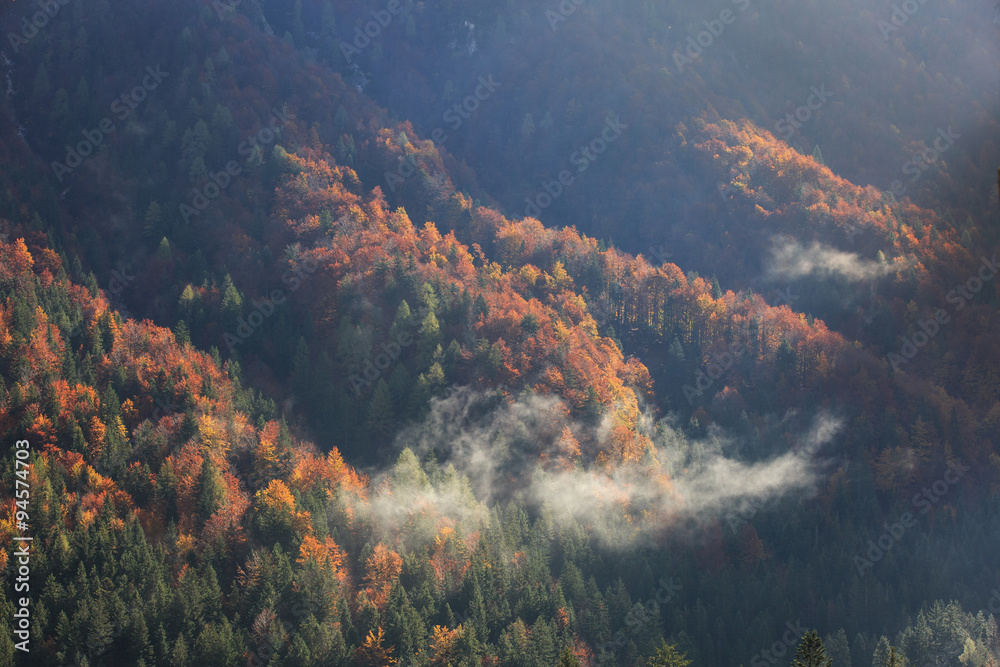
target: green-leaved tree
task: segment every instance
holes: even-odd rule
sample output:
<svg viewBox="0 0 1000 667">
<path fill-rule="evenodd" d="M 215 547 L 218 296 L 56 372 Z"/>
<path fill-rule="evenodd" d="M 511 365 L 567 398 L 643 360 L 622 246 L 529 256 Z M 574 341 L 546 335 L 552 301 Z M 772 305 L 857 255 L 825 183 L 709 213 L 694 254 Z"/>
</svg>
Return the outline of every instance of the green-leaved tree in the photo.
<svg viewBox="0 0 1000 667">
<path fill-rule="evenodd" d="M 808 632 L 803 636 L 799 645 L 794 659 L 792 663 L 792 667 L 831 667 L 833 661 L 826 657 L 825 649 L 822 641 L 815 630 Z"/>
<path fill-rule="evenodd" d="M 649 659 L 647 663 L 647 667 L 685 667 L 691 664 L 691 660 L 687 658 L 686 653 L 680 652 L 675 644 L 668 644 L 665 639 L 661 639 L 661 642 L 655 653 Z"/>
</svg>

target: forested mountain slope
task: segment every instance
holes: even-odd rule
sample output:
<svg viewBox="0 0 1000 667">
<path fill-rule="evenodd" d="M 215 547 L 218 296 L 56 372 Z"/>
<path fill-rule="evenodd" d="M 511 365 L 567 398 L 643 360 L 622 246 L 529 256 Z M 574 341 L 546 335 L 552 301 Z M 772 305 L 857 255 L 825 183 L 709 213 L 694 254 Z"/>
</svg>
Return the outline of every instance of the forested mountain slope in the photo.
<svg viewBox="0 0 1000 667">
<path fill-rule="evenodd" d="M 402 38 L 359 48 L 365 69 L 342 63 L 348 6 L 239 3 L 94 0 L 66 5 L 4 54 L 8 88 L 0 115 L 0 430 L 5 441 L 31 445 L 32 664 L 643 665 L 664 664 L 663 640 L 703 665 L 772 664 L 782 635 L 818 628 L 836 665 L 881 661 L 891 642 L 914 665 L 945 655 L 978 666 L 998 658 L 991 589 L 996 583 L 999 402 L 994 227 L 850 182 L 720 101 L 709 112 L 674 99 L 669 124 L 633 96 L 610 108 L 579 85 L 564 128 L 606 130 L 608 150 L 578 184 L 564 185 L 568 219 L 500 212 L 523 182 L 512 155 L 529 147 L 545 160 L 564 152 L 524 131 L 518 149 L 501 132 L 496 145 L 475 143 L 508 123 L 485 116 L 463 119 L 469 150 L 389 115 L 435 108 L 438 92 L 419 73 L 510 39 L 529 64 L 525 36 L 540 28 L 556 39 L 608 45 L 631 31 L 660 30 L 663 8 L 629 7 L 610 22 L 605 4 L 583 4 L 555 26 L 511 2 L 500 12 L 454 3 L 396 3 L 384 33 Z M 636 255 L 606 245 L 602 223 L 650 237 L 672 228 L 679 244 Z M 616 189 L 647 203 L 668 173 L 671 192 L 692 185 L 665 223 L 606 193 Z M 480 96 L 514 92 L 541 104 L 551 72 L 536 68 L 537 89 L 482 75 Z M 3 458 L 4 545 L 12 543 L 16 466 L 13 446 Z M 613 53 L 641 61 L 666 48 L 650 35 Z M 11 551 L 4 551 L 4 623 L 13 612 Z M 464 42 L 440 42 L 430 30 L 464 30 Z M 0 635 L 0 656 L 14 655 L 9 625 Z M 881 168 L 862 150 L 858 178 Z M 19 35 L 21 14 L 10 9 L 3 20 Z M 988 210 L 987 199 L 972 199 L 962 213 Z M 664 144 L 662 171 L 645 169 Z M 650 96 L 667 95 L 673 84 L 642 88 Z M 955 81 L 942 90 L 974 98 Z"/>
<path fill-rule="evenodd" d="M 688 267 L 738 286 L 749 278 L 683 237 L 714 217 L 729 227 L 746 225 L 744 217 L 716 206 L 719 171 L 691 163 L 676 136 L 676 126 L 700 115 L 710 122 L 747 118 L 805 154 L 816 154 L 843 177 L 934 209 L 948 209 L 960 224 L 969 216 L 995 229 L 997 210 L 991 156 L 996 154 L 996 31 L 991 3 L 908 3 L 905 12 L 893 1 L 826 3 L 800 1 L 684 3 L 635 0 L 552 3 L 486 2 L 399 3 L 399 14 L 385 14 L 386 26 L 369 23 L 387 8 L 374 1 L 262 5 L 277 34 L 330 66 L 429 137 L 475 169 L 478 179 L 511 215 L 532 214 L 528 201 L 540 203 L 544 223 L 576 226 L 588 234 L 645 254 L 660 246 Z M 628 127 L 619 140 L 589 154 L 580 151 L 599 135 L 610 111 Z M 543 184 L 556 180 L 561 170 L 570 170 L 576 181 L 547 206 Z M 479 87 L 481 76 L 500 83 L 494 91 Z M 940 130 L 956 136 L 949 144 L 935 143 Z"/>
</svg>

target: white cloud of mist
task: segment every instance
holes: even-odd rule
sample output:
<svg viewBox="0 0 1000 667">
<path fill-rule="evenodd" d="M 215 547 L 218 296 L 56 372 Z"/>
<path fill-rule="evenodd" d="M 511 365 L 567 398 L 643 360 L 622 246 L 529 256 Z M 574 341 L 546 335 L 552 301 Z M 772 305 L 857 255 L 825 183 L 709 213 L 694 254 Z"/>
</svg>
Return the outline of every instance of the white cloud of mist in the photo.
<svg viewBox="0 0 1000 667">
<path fill-rule="evenodd" d="M 821 275 L 839 274 L 852 281 L 860 281 L 874 279 L 898 270 L 889 264 L 883 264 L 873 260 L 864 260 L 855 253 L 846 252 L 827 246 L 815 241 L 807 247 L 792 238 L 785 236 L 777 236 L 773 241 L 768 272 L 771 277 L 796 279 L 811 275 Z"/>
<path fill-rule="evenodd" d="M 421 533 L 414 539 L 430 540 L 442 519 L 473 529 L 494 503 L 520 497 L 533 508 L 549 513 L 556 522 L 574 518 L 611 546 L 683 525 L 709 523 L 753 504 L 788 495 L 811 496 L 816 489 L 819 464 L 815 456 L 835 438 L 843 423 L 827 413 L 820 413 L 798 440 L 796 449 L 765 460 L 745 462 L 726 454 L 739 448 L 738 443 L 714 428 L 704 440 L 692 441 L 665 423 L 643 425 L 653 436 L 655 453 L 644 462 L 601 466 L 591 463 L 571 467 L 560 465 L 556 444 L 565 425 L 570 427 L 581 443 L 601 438 L 607 429 L 573 423 L 559 398 L 528 393 L 514 401 L 460 387 L 433 402 L 427 420 L 400 433 L 396 446 L 411 450 L 416 456 L 404 456 L 392 470 L 372 475 L 373 494 L 360 511 L 385 532 Z M 435 480 L 428 480 L 417 463 L 431 453 L 447 465 Z"/>
</svg>

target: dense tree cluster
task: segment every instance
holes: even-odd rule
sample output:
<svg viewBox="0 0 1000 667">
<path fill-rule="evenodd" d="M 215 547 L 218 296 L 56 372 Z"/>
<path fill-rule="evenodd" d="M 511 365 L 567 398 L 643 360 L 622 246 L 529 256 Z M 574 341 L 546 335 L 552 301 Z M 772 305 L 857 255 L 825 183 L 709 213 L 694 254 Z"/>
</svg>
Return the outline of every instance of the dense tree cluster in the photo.
<svg viewBox="0 0 1000 667">
<path fill-rule="evenodd" d="M 942 186 L 922 193 L 935 211 L 834 175 L 823 158 L 862 181 L 882 173 L 877 157 L 900 138 L 883 129 L 866 133 L 847 154 L 840 129 L 800 152 L 761 128 L 775 111 L 746 114 L 743 105 L 665 71 L 678 27 L 696 20 L 671 3 L 625 2 L 613 19 L 598 2 L 552 20 L 530 3 L 400 2 L 383 34 L 347 59 L 343 47 L 379 3 L 292 2 L 286 16 L 259 2 L 99 0 L 66 6 L 67 18 L 20 46 L 0 110 L 0 439 L 32 444 L 33 657 L 39 665 L 578 665 L 739 665 L 777 655 L 801 665 L 996 664 L 1000 649 L 990 590 L 998 537 L 1000 389 L 995 280 L 953 308 L 952 289 L 974 277 L 996 230 L 944 209 L 976 162 L 942 166 Z M 815 496 L 694 511 L 701 489 L 683 485 L 687 474 L 729 450 L 751 468 L 795 452 L 818 470 Z M 520 217 L 520 195 L 555 177 L 578 143 L 598 135 L 606 113 L 580 60 L 603 43 L 617 46 L 601 66 L 633 86 L 615 111 L 631 128 L 544 218 Z M 880 276 L 864 306 L 857 303 L 870 284 L 852 280 L 800 281 L 801 301 L 780 303 L 742 278 L 763 267 L 772 236 L 855 253 Z M 511 43 L 517 51 L 495 95 L 444 144 L 428 111 L 464 102 L 460 74 L 492 62 L 478 55 Z M 9 619 L 14 456 L 6 449 L 0 468 L 0 607 Z M 939 306 L 955 319 L 897 373 L 890 359 Z M 452 416 L 489 441 L 478 467 L 464 464 L 446 433 Z M 105 119 L 113 123 L 98 149 L 64 174 L 50 166 Z M 842 426 L 829 450 L 799 438 L 808 420 L 833 413 Z M 116 104 L 143 79 L 146 63 L 159 63 L 168 76 L 119 118 Z M 691 76 L 734 88 L 720 49 Z M 980 104 L 962 81 L 937 80 L 936 93 Z M 543 68 L 530 64 L 554 44 L 572 55 Z M 928 119 L 911 110 L 886 117 L 910 130 Z M 901 43 L 906 86 L 924 78 Z M 757 10 L 757 23 L 789 15 L 780 4 Z M 0 623 L 0 659 L 14 654 L 5 620 Z M 956 464 L 964 475 L 940 493 L 939 480 Z M 498 469 L 493 489 L 475 474 L 489 463 Z M 797 618 L 818 630 L 783 639 Z M 656 251 L 673 222 L 674 256 Z M 920 527 L 896 537 L 906 511 Z M 21 15 L 7 7 L 2 20 L 16 27 Z M 819 53 L 834 46 L 825 36 L 809 47 Z"/>
</svg>

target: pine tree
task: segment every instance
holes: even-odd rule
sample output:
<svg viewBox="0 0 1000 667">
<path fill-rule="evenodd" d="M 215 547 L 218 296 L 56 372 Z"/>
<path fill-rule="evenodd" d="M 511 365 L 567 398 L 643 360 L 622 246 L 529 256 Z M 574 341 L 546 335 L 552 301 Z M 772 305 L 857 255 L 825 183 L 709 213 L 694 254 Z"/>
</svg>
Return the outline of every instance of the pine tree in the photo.
<svg viewBox="0 0 1000 667">
<path fill-rule="evenodd" d="M 410 333 L 413 326 L 411 309 L 404 299 L 398 306 L 397 311 L 390 329 L 390 336 L 394 339 L 403 333 Z"/>
<path fill-rule="evenodd" d="M 175 520 L 178 516 L 176 501 L 176 487 L 177 481 L 171 466 L 165 464 L 160 467 L 156 480 L 157 487 L 156 492 L 157 498 L 164 503 L 165 509 L 165 514 L 164 519 L 168 521 Z"/>
<path fill-rule="evenodd" d="M 235 286 L 230 275 L 226 274 L 223 281 L 222 292 L 221 312 L 223 316 L 223 325 L 228 328 L 233 328 L 242 313 L 243 303 L 242 298 Z"/>
<path fill-rule="evenodd" d="M 486 301 L 481 293 L 477 295 L 473 307 L 472 318 L 475 323 L 481 315 L 484 318 L 489 316 L 490 310 Z"/>
<path fill-rule="evenodd" d="M 573 653 L 570 646 L 566 646 L 560 656 L 560 659 L 557 667 L 580 667 L 580 663 Z"/>
<path fill-rule="evenodd" d="M 889 654 L 883 663 L 883 667 L 901 667 L 901 662 L 896 653 L 896 648 L 891 646 L 890 647 Z"/>
<path fill-rule="evenodd" d="M 386 636 L 386 641 L 396 647 L 397 652 L 400 657 L 412 656 L 419 651 L 419 647 L 425 644 L 426 631 L 419 613 L 410 601 L 404 587 L 397 583 L 392 590 L 385 614 Z"/>
<path fill-rule="evenodd" d="M 678 337 L 675 336 L 668 349 L 669 356 L 682 363 L 685 359 L 685 354 L 683 346 Z"/>
<path fill-rule="evenodd" d="M 185 414 L 178 432 L 178 435 L 180 443 L 186 443 L 198 433 L 199 429 L 197 420 L 192 409 L 188 409 Z"/>
<path fill-rule="evenodd" d="M 390 391 L 384 379 L 380 379 L 377 383 L 368 407 L 367 418 L 365 424 L 367 430 L 370 435 L 380 439 L 390 436 L 395 428 L 394 407 Z"/>
<path fill-rule="evenodd" d="M 840 628 L 837 633 L 828 636 L 823 640 L 829 657 L 837 667 L 851 667 L 851 653 L 849 644 L 846 633 L 843 628 Z"/>
<path fill-rule="evenodd" d="M 114 639 L 114 630 L 107 613 L 107 608 L 102 599 L 98 599 L 91 607 L 90 615 L 86 626 L 87 630 L 87 644 L 93 655 L 101 655 L 110 647 Z"/>
<path fill-rule="evenodd" d="M 191 317 L 194 311 L 194 308 L 198 300 L 200 295 L 196 293 L 191 284 L 187 284 L 181 294 L 178 300 L 178 305 L 183 316 Z"/>
<path fill-rule="evenodd" d="M 665 639 L 661 639 L 661 643 L 654 654 L 647 662 L 647 667 L 685 667 L 693 662 L 686 657 L 686 653 L 680 652 L 675 644 L 668 644 Z"/>
<path fill-rule="evenodd" d="M 174 333 L 176 341 L 179 346 L 184 347 L 190 343 L 190 331 L 185 321 L 183 319 L 178 321 L 174 329 Z"/>
<path fill-rule="evenodd" d="M 440 325 L 436 316 L 433 310 L 429 310 L 422 321 L 418 333 L 418 348 L 422 358 L 422 364 L 430 361 L 430 356 L 441 340 Z"/>
<path fill-rule="evenodd" d="M 872 667 L 882 667 L 888 659 L 890 654 L 891 648 L 888 638 L 882 635 L 876 643 L 875 648 L 873 652 Z"/>
<path fill-rule="evenodd" d="M 143 231 L 146 236 L 151 236 L 156 230 L 162 219 L 162 211 L 158 201 L 152 201 L 148 207 L 144 217 L 144 222 Z"/>
<path fill-rule="evenodd" d="M 347 127 L 350 122 L 350 114 L 341 103 L 338 107 L 334 117 L 334 123 L 340 133 Z"/>
<path fill-rule="evenodd" d="M 238 647 L 231 627 L 227 620 L 223 619 L 222 623 L 218 625 L 210 624 L 203 628 L 194 644 L 193 653 L 200 664 L 211 665 L 218 665 L 222 667 L 236 667 L 241 652 Z"/>
<path fill-rule="evenodd" d="M 171 649 L 170 664 L 175 665 L 183 665 L 188 664 L 189 657 L 189 652 L 187 644 L 184 639 L 183 635 L 178 635 L 178 636 Z"/>
<path fill-rule="evenodd" d="M 160 260 L 167 261 L 171 260 L 172 254 L 171 245 L 166 237 L 163 237 L 160 242 L 156 254 L 156 258 Z"/>
<path fill-rule="evenodd" d="M 791 667 L 831 667 L 833 661 L 827 658 L 824 646 L 822 641 L 815 630 L 806 633 L 802 638 L 797 650 L 796 655 Z"/>
<path fill-rule="evenodd" d="M 300 634 L 296 634 L 290 643 L 288 652 L 284 658 L 280 662 L 281 667 L 308 667 L 314 664 L 311 653 L 306 643 Z"/>
<path fill-rule="evenodd" d="M 209 458 L 205 457 L 203 461 L 197 487 L 197 513 L 202 522 L 207 521 L 218 509 L 224 495 L 220 475 Z"/>
</svg>

